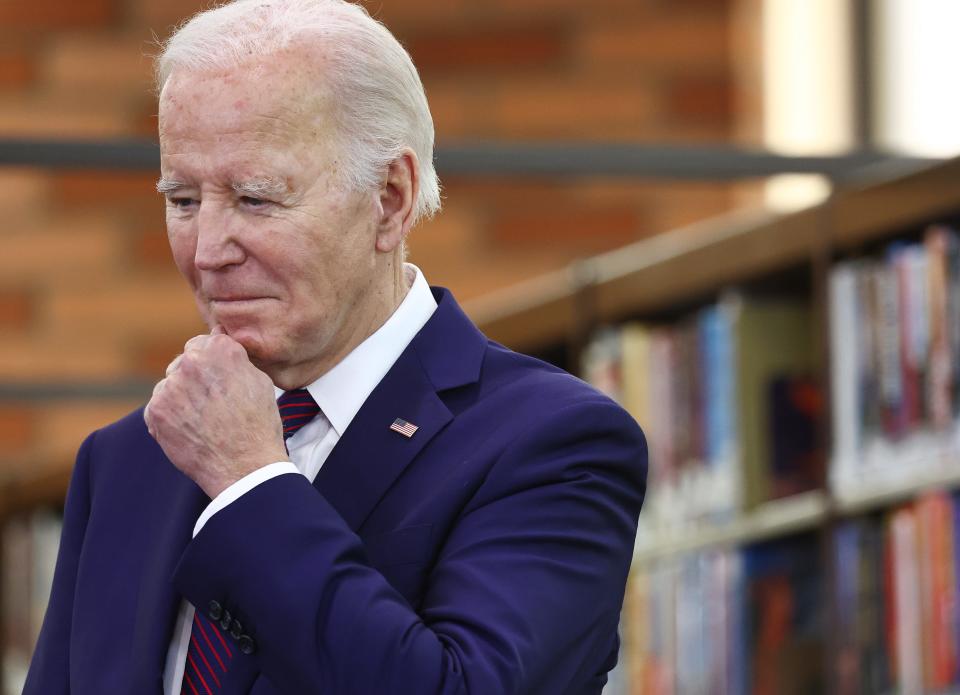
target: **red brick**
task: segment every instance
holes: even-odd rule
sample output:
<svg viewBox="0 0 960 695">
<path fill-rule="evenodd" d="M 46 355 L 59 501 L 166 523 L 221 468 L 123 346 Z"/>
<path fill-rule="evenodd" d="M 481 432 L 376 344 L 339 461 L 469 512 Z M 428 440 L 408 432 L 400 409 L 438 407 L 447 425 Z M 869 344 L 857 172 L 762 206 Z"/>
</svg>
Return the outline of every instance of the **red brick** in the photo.
<svg viewBox="0 0 960 695">
<path fill-rule="evenodd" d="M 115 16 L 116 2 L 111 0 L 0 0 L 0 26 L 5 30 L 32 29 L 65 29 L 103 27 L 111 23 Z"/>
<path fill-rule="evenodd" d="M 419 69 L 425 73 L 454 70 L 461 74 L 465 70 L 492 70 L 536 68 L 554 66 L 565 57 L 566 42 L 562 31 L 556 27 L 541 26 L 525 28 L 489 28 L 447 32 L 440 34 L 418 36 L 408 42 L 407 47 Z"/>
<path fill-rule="evenodd" d="M 37 449 L 40 456 L 45 459 L 57 461 L 68 461 L 73 459 L 81 443 L 90 433 L 119 419 L 146 402 L 148 394 L 141 400 L 135 399 L 112 401 L 101 401 L 57 403 L 44 407 L 40 412 L 43 424 L 43 436 L 40 440 Z"/>
<path fill-rule="evenodd" d="M 675 183 L 670 185 L 664 184 L 648 187 L 645 208 L 647 216 L 648 228 L 651 233 L 667 232 L 729 212 L 739 207 L 737 199 L 734 195 L 734 185 L 726 183 Z"/>
<path fill-rule="evenodd" d="M 471 205 L 482 215 L 484 211 L 496 210 L 501 207 L 513 208 L 526 207 L 545 208 L 562 196 L 569 194 L 576 187 L 553 179 L 522 178 L 514 179 L 495 177 L 450 177 L 444 181 L 445 196 L 451 201 L 455 201 L 457 205 Z"/>
<path fill-rule="evenodd" d="M 114 215 L 73 214 L 61 216 L 45 216 L 28 224 L 11 226 L 7 233 L 0 235 L 0 276 L 8 280 L 39 285 L 73 283 L 78 284 L 111 271 L 119 265 L 123 229 Z"/>
<path fill-rule="evenodd" d="M 566 245 L 570 248 L 580 251 L 608 248 L 612 245 L 628 243 L 637 237 L 641 221 L 638 211 L 633 208 L 599 207 L 595 208 L 573 207 L 560 204 L 543 209 L 532 208 L 501 213 L 491 226 L 491 237 L 499 243 L 514 246 L 525 246 Z"/>
<path fill-rule="evenodd" d="M 152 86 L 153 61 L 147 54 L 151 48 L 143 36 L 119 36 L 110 35 L 73 35 L 58 37 L 48 43 L 41 62 L 41 72 L 46 88 L 56 90 L 61 93 L 107 94 L 135 95 L 141 93 L 150 93 Z"/>
<path fill-rule="evenodd" d="M 599 16 L 621 16 L 626 12 L 632 12 L 637 6 L 639 0 L 592 0 L 588 3 L 581 0 L 487 0 L 483 3 L 476 3 L 486 10 L 486 15 L 494 17 L 508 16 L 514 19 L 549 16 L 556 18 L 564 16 L 582 21 Z"/>
<path fill-rule="evenodd" d="M 700 12 L 712 12 L 719 15 L 725 15 L 731 11 L 734 3 L 740 0 L 657 0 L 651 3 L 653 9 L 659 13 L 674 13 L 695 11 Z"/>
<path fill-rule="evenodd" d="M 150 341 L 137 341 L 131 352 L 132 369 L 137 376 L 158 380 L 163 377 L 167 367 L 174 358 L 182 352 L 184 344 L 193 334 L 184 333 L 183 335 L 174 337 L 165 337 Z"/>
<path fill-rule="evenodd" d="M 729 142 L 733 136 L 733 130 L 730 124 L 724 122 L 671 120 L 666 115 L 662 121 L 648 124 L 644 126 L 641 138 L 642 142 L 652 142 L 667 145 L 689 146 L 698 144 L 715 145 L 719 142 Z"/>
<path fill-rule="evenodd" d="M 401 2 L 384 2 L 380 0 L 364 0 L 358 4 L 364 5 L 373 17 L 381 21 L 403 41 L 411 30 L 421 30 L 427 26 L 449 26 L 451 22 L 457 22 L 475 13 L 475 4 L 469 0 L 405 0 Z M 129 11 L 134 21 L 138 24 L 150 27 L 163 39 L 167 38 L 173 29 L 200 11 L 217 4 L 207 0 L 129 0 Z"/>
<path fill-rule="evenodd" d="M 49 381 L 115 379 L 122 377 L 128 372 L 121 341 L 116 337 L 116 332 L 102 331 L 93 334 L 89 331 L 76 332 L 65 330 L 15 335 L 0 332 L 0 380 L 22 380 Z"/>
<path fill-rule="evenodd" d="M 472 258 L 483 249 L 484 239 L 481 227 L 481 214 L 477 207 L 465 205 L 463 200 L 446 205 L 441 213 L 432 219 L 425 221 L 414 230 L 408 240 L 408 248 L 411 262 L 415 263 L 425 272 L 441 267 L 455 258 Z"/>
<path fill-rule="evenodd" d="M 425 76 L 425 88 L 434 124 L 437 143 L 477 136 L 482 131 L 481 116 L 486 103 L 482 91 L 455 79 L 439 79 L 434 76 Z"/>
<path fill-rule="evenodd" d="M 158 109 L 156 100 L 152 94 L 139 100 L 132 110 L 132 116 L 130 124 L 130 132 L 132 136 L 143 138 L 156 142 L 158 139 Z"/>
<path fill-rule="evenodd" d="M 4 228 L 8 231 L 14 228 L 17 220 L 35 216 L 43 211 L 48 203 L 49 187 L 49 175 L 41 169 L 15 168 L 0 168 L 0 207 L 4 212 L 5 221 Z M 0 264 L 4 260 L 0 254 Z"/>
<path fill-rule="evenodd" d="M 480 4 L 472 0 L 445 0 L 441 2 L 434 0 L 403 0 L 403 2 L 385 2 L 381 0 L 362 0 L 360 4 L 364 5 L 372 16 L 383 23 L 405 44 L 413 32 L 422 30 L 426 27 L 438 27 L 461 26 L 465 23 L 475 19 L 479 16 Z"/>
<path fill-rule="evenodd" d="M 29 326 L 34 316 L 35 307 L 33 298 L 27 291 L 12 289 L 0 290 L 0 330 L 24 330 Z"/>
<path fill-rule="evenodd" d="M 23 50 L 16 50 L 12 48 L 0 49 L 0 89 L 20 88 L 29 84 L 34 78 L 36 71 L 33 56 Z"/>
<path fill-rule="evenodd" d="M 737 113 L 735 137 L 742 143 L 752 143 L 762 147 L 764 131 L 764 84 L 765 80 L 763 38 L 763 26 L 757 19 L 761 14 L 764 0 L 740 0 L 736 12 L 732 13 L 731 29 L 732 55 L 731 74 L 737 89 L 736 109 Z"/>
<path fill-rule="evenodd" d="M 117 331 L 121 336 L 136 337 L 154 337 L 191 331 L 196 334 L 206 330 L 199 318 L 192 296 L 184 281 L 172 271 L 169 276 L 121 282 L 101 279 L 91 281 L 80 292 L 75 288 L 54 288 L 45 299 L 42 311 L 44 326 L 68 332 L 99 331 Z"/>
<path fill-rule="evenodd" d="M 585 252 L 560 245 L 532 248 L 508 248 L 492 249 L 484 255 L 447 264 L 435 275 L 431 275 L 431 282 L 453 288 L 459 301 L 467 302 L 504 288 L 516 285 L 546 273 L 563 268 Z"/>
<path fill-rule="evenodd" d="M 135 234 L 132 253 L 134 261 L 139 265 L 149 267 L 167 269 L 174 267 L 172 256 L 166 232 L 164 228 L 158 224 L 149 227 Z"/>
<path fill-rule="evenodd" d="M 0 409 L 0 451 L 7 455 L 17 451 L 26 450 L 32 442 L 35 430 L 35 416 L 31 411 L 20 405 L 1 404 Z"/>
<path fill-rule="evenodd" d="M 692 77 L 674 81 L 667 86 L 666 111 L 668 122 L 676 120 L 691 122 L 705 122 L 719 124 L 731 127 L 734 119 L 735 91 L 731 80 L 723 75 L 713 77 Z"/>
<path fill-rule="evenodd" d="M 490 130 L 506 138 L 548 139 L 559 138 L 582 138 L 605 139 L 612 137 L 640 137 L 644 124 L 655 118 L 659 107 L 656 93 L 642 82 L 591 78 L 585 76 L 578 79 L 553 79 L 505 80 L 495 86 L 487 113 Z"/>
<path fill-rule="evenodd" d="M 172 29 L 199 11 L 208 8 L 214 4 L 208 0 L 165 0 L 161 2 L 154 0 L 128 0 L 126 6 L 131 18 L 137 25 L 149 27 L 162 39 L 166 39 Z"/>
<path fill-rule="evenodd" d="M 18 95 L 0 92 L 0 132 L 9 137 L 90 138 L 105 138 L 126 136 L 131 133 L 129 110 L 129 105 L 120 100 L 106 100 L 81 94 L 60 94 L 55 92 L 33 93 Z"/>
<path fill-rule="evenodd" d="M 576 41 L 576 57 L 585 63 L 634 74 L 640 70 L 668 73 L 706 67 L 715 70 L 731 61 L 731 41 L 729 23 L 723 18 L 682 15 L 678 16 L 625 22 L 616 18 L 586 25 L 578 34 Z"/>
<path fill-rule="evenodd" d="M 126 209 L 135 208 L 147 214 L 157 214 L 162 220 L 163 208 L 162 198 L 157 194 L 155 185 L 159 172 L 64 171 L 56 173 L 52 182 L 52 191 L 54 198 L 59 204 L 67 206 L 88 207 L 94 206 L 100 209 L 106 202 L 115 207 Z"/>
</svg>

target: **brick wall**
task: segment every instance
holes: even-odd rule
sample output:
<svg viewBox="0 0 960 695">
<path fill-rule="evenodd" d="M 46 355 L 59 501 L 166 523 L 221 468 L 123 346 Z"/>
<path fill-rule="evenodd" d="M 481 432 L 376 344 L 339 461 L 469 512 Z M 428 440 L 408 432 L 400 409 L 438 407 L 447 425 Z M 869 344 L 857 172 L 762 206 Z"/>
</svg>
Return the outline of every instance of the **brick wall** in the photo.
<svg viewBox="0 0 960 695">
<path fill-rule="evenodd" d="M 368 6 L 394 30 L 420 65 L 441 142 L 488 138 L 543 140 L 622 140 L 682 143 L 728 141 L 752 115 L 742 113 L 735 53 L 732 0 L 377 0 Z M 164 234 L 161 202 L 152 190 L 155 174 L 113 174 L 0 168 L 0 382 L 63 382 L 156 378 L 186 339 L 202 329 L 190 297 L 171 265 Z M 729 186 L 649 183 L 637 181 L 514 181 L 452 177 L 445 179 L 445 212 L 414 232 L 411 255 L 434 283 L 452 287 L 463 300 L 563 265 L 579 255 L 594 253 L 727 210 L 735 199 Z M 0 137 L 109 137 L 154 135 L 156 108 L 150 85 L 152 34 L 162 35 L 207 0 L 0 0 Z M 84 434 L 129 410 L 135 400 L 82 402 L 0 403 L 0 487 L 25 475 L 59 480 Z"/>
</svg>

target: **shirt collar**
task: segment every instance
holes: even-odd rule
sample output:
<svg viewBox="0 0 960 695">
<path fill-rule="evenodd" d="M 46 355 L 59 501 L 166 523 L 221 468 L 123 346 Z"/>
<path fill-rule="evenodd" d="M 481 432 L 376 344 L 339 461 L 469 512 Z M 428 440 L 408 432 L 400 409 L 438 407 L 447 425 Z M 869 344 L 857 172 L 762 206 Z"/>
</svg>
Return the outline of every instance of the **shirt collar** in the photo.
<svg viewBox="0 0 960 695">
<path fill-rule="evenodd" d="M 420 269 L 411 264 L 404 264 L 405 277 L 413 276 L 412 285 L 400 305 L 381 327 L 367 338 L 334 367 L 306 387 L 339 436 L 343 434 L 362 405 L 437 308 L 437 304 Z M 275 387 L 277 399 L 284 391 Z"/>
</svg>

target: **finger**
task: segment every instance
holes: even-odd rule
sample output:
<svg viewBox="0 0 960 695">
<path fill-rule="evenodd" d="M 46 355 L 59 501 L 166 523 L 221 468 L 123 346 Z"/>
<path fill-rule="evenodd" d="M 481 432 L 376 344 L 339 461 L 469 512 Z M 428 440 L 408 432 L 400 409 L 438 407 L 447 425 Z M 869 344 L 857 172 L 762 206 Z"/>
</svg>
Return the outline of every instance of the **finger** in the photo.
<svg viewBox="0 0 960 695">
<path fill-rule="evenodd" d="M 185 343 L 184 348 L 184 353 L 191 349 L 197 349 L 201 347 L 208 341 L 210 336 L 206 334 L 194 336 Z"/>
<path fill-rule="evenodd" d="M 166 369 L 165 375 L 169 376 L 175 372 L 178 369 L 183 358 L 183 354 L 180 354 L 170 363 Z"/>
<path fill-rule="evenodd" d="M 226 335 L 226 332 L 220 324 L 215 324 L 211 330 L 210 335 Z"/>
</svg>

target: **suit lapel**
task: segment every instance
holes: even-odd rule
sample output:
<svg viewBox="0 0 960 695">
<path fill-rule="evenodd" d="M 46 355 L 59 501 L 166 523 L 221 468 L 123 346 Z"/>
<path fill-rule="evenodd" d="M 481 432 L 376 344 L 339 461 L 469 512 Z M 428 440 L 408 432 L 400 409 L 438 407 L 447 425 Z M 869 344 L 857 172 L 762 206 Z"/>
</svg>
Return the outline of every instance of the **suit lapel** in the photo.
<svg viewBox="0 0 960 695">
<path fill-rule="evenodd" d="M 314 485 L 337 510 L 354 532 L 358 531 L 377 503 L 407 466 L 454 416 L 439 395 L 442 391 L 477 382 L 487 340 L 462 312 L 448 291 L 441 288 L 432 288 L 439 307 L 362 406 L 318 473 Z M 398 417 L 420 428 L 409 438 L 389 428 Z"/>
<path fill-rule="evenodd" d="M 382 496 L 411 461 L 453 417 L 438 395 L 424 372 L 414 351 L 408 349 L 401 356 L 360 409 L 316 477 L 314 484 L 343 517 L 352 530 L 357 531 Z M 389 428 L 398 417 L 417 426 L 417 431 L 409 438 Z"/>
<path fill-rule="evenodd" d="M 155 511 L 156 529 L 150 538 L 155 550 L 147 556 L 151 558 L 142 573 L 132 647 L 134 680 L 132 692 L 148 694 L 161 693 L 163 669 L 181 597 L 174 587 L 171 577 L 185 547 L 192 537 L 193 526 L 203 509 L 210 501 L 198 486 L 174 469 L 173 465 L 164 459 L 163 465 L 168 468 L 174 490 L 170 495 L 158 494 L 152 498 L 163 502 Z"/>
</svg>

